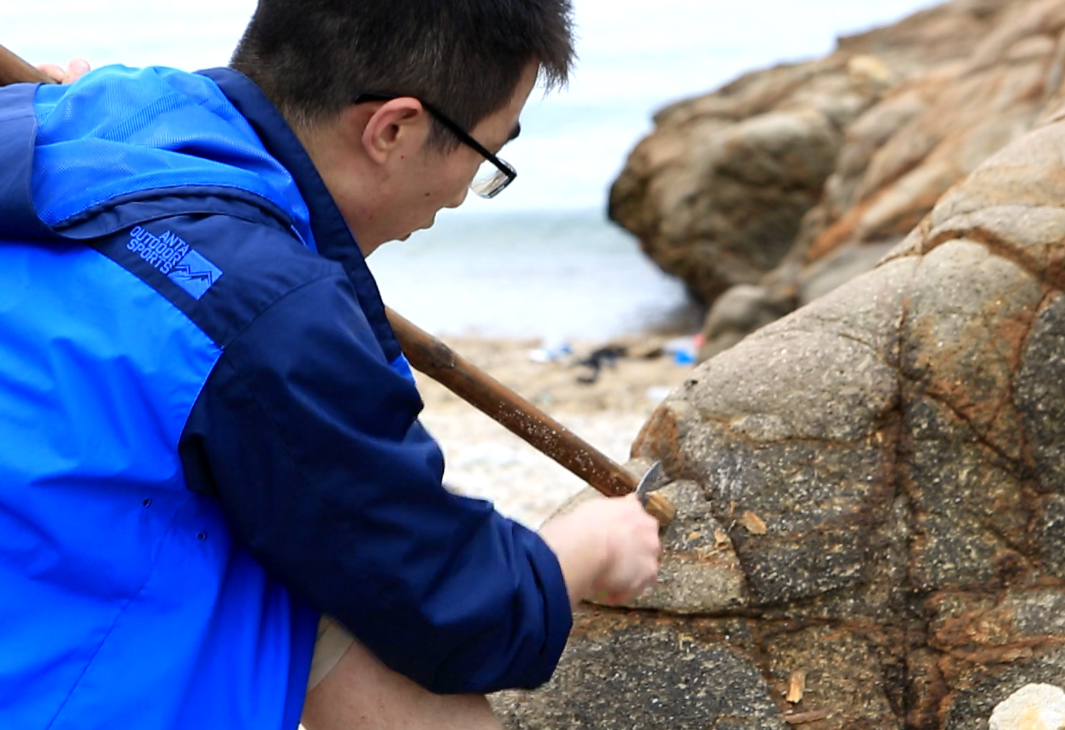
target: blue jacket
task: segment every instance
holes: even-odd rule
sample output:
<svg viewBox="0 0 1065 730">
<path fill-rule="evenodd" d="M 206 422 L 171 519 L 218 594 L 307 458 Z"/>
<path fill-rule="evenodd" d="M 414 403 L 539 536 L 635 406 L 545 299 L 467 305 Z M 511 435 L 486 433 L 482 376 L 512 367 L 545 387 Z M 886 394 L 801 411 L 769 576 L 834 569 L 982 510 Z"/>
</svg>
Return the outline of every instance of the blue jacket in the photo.
<svg viewBox="0 0 1065 730">
<path fill-rule="evenodd" d="M 273 106 L 247 78 L 225 68 L 194 75 L 173 70 L 109 67 L 66 87 L 11 86 L 0 91 L 0 726 L 15 728 L 294 728 L 300 714 L 319 612 L 337 617 L 389 666 L 437 692 L 478 692 L 538 685 L 551 676 L 571 626 L 569 602 L 556 558 L 536 534 L 499 515 L 488 502 L 455 496 L 442 488 L 442 453 L 417 421 L 422 404 L 386 318 L 380 296 L 355 242 L 306 153 Z"/>
</svg>

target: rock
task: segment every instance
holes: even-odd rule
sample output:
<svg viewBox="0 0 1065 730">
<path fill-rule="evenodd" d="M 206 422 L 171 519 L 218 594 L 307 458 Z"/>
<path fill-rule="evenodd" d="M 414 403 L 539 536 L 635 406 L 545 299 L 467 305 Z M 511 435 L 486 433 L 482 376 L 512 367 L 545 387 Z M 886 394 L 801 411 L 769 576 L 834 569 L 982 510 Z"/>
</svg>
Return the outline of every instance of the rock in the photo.
<svg viewBox="0 0 1065 730">
<path fill-rule="evenodd" d="M 1065 320 L 1065 120 L 1048 122 L 995 154 L 947 194 L 910 234 L 868 271 L 753 333 L 699 366 L 653 413 L 633 445 L 633 461 L 662 460 L 679 512 L 666 532 L 663 589 L 625 608 L 589 608 L 581 614 L 558 672 L 546 689 L 529 694 L 505 694 L 494 699 L 510 728 L 783 728 L 800 719 L 817 729 L 976 730 L 985 728 L 994 708 L 1027 684 L 1065 685 Z M 800 703 L 786 701 L 791 679 L 800 670 L 807 678 Z"/>
<path fill-rule="evenodd" d="M 790 248 L 798 222 L 806 211 L 816 203 L 842 140 L 836 125 L 824 109 L 770 111 L 738 122 L 729 115 L 710 115 L 686 122 L 676 138 L 649 138 L 634 151 L 629 164 L 634 173 L 616 182 L 611 195 L 611 216 L 638 233 L 644 250 L 668 272 L 680 276 L 706 301 L 711 301 L 731 284 L 756 281 L 776 264 Z M 713 189 L 714 196 L 696 196 L 693 190 Z M 836 75 L 846 78 L 841 63 Z"/>
<path fill-rule="evenodd" d="M 733 346 L 750 333 L 786 314 L 797 306 L 803 306 L 870 269 L 893 248 L 893 244 L 847 245 L 811 265 L 796 272 L 785 284 L 767 277 L 765 285 L 737 285 L 724 292 L 710 310 L 703 328 L 704 342 L 697 359 L 703 361 Z"/>
<path fill-rule="evenodd" d="M 711 306 L 705 325 L 705 358 L 734 345 L 753 329 L 731 324 L 732 315 L 714 310 L 736 304 L 723 294 L 738 285 L 758 287 L 764 292 L 748 319 L 754 329 L 860 272 L 917 225 L 945 193 L 1003 147 L 1039 125 L 1055 120 L 1065 101 L 1065 2 L 1061 0 L 986 1 L 956 0 L 884 29 L 842 40 L 836 52 L 823 59 L 753 72 L 711 94 L 669 106 L 656 116 L 656 130 L 636 147 L 611 191 L 610 216 L 638 236 L 644 251 L 666 271 L 682 278 L 696 297 Z M 809 287 L 842 257 L 853 259 L 854 267 L 843 266 Z"/>
<path fill-rule="evenodd" d="M 739 730 L 743 728 L 785 730 L 781 711 L 771 697 L 758 665 L 732 645 L 743 638 L 754 641 L 740 621 L 732 620 L 703 620 L 682 626 L 644 614 L 588 608 L 575 616 L 575 631 L 585 638 L 568 646 L 553 680 L 543 689 L 532 692 L 510 691 L 490 696 L 492 706 L 506 728 L 517 730 L 572 728 L 624 728 L 628 730 Z"/>
<path fill-rule="evenodd" d="M 629 607 L 656 610 L 681 615 L 710 615 L 728 612 L 748 606 L 746 579 L 725 527 L 712 516 L 704 492 L 692 481 L 679 481 L 665 486 L 659 491 L 677 507 L 677 514 L 663 538 L 664 554 L 661 563 L 658 584 L 649 593 L 630 602 Z M 562 506 L 558 512 L 564 512 L 583 500 L 601 498 L 597 491 L 587 488 Z M 635 473 L 642 473 L 649 462 L 641 461 L 637 467 L 630 463 L 627 467 Z"/>
<path fill-rule="evenodd" d="M 989 730 L 1065 730 L 1065 691 L 1055 686 L 1043 684 L 1034 684 L 1023 687 L 997 706 L 990 719 Z"/>
<path fill-rule="evenodd" d="M 656 131 L 637 145 L 611 191 L 609 217 L 637 235 L 645 252 L 667 272 L 680 276 L 699 299 L 709 304 L 731 286 L 756 283 L 791 251 L 804 216 L 820 202 L 827 183 L 836 193 L 824 204 L 829 215 L 809 233 L 814 237 L 837 222 L 855 196 L 880 142 L 889 143 L 899 131 L 898 124 L 914 119 L 931 106 L 939 89 L 931 82 L 906 84 L 908 79 L 968 57 L 979 39 L 1002 21 L 1006 0 L 957 0 L 942 7 L 922 12 L 896 25 L 840 40 L 839 49 L 828 58 L 753 72 L 712 93 L 667 107 L 655 116 Z M 924 211 L 960 173 L 951 166 L 916 171 L 910 179 L 897 183 L 906 200 L 882 200 L 862 223 L 878 222 L 869 234 L 917 222 L 909 219 L 908 198 L 926 196 Z M 911 88 L 862 125 L 858 138 L 844 136 L 848 129 L 899 86 Z M 1014 95 L 986 90 L 980 103 L 997 102 L 996 131 L 1004 128 L 1008 101 L 1018 101 Z M 1012 63 L 1045 64 L 1045 48 L 1007 48 Z M 878 169 L 896 172 L 907 150 L 895 150 Z M 1036 103 L 1026 103 L 1013 116 L 1022 132 Z M 913 152 L 927 153 L 936 140 L 910 136 Z M 967 93 L 989 78 L 973 73 Z M 941 85 L 951 76 L 940 71 Z"/>
<path fill-rule="evenodd" d="M 749 333 L 775 320 L 794 308 L 790 298 L 780 298 L 768 287 L 741 284 L 728 289 L 717 301 L 703 328 L 704 343 L 698 354 L 698 359 L 702 361 L 733 346 Z"/>
<path fill-rule="evenodd" d="M 872 269 L 880 259 L 890 251 L 894 244 L 882 244 L 854 245 L 844 246 L 802 270 L 797 281 L 798 294 L 797 301 L 798 306 L 803 306 L 830 292 L 861 274 Z"/>
<path fill-rule="evenodd" d="M 937 67 L 907 80 L 862 114 L 848 130 L 836 168 L 826 183 L 821 225 L 806 253 L 807 260 L 817 260 L 839 246 L 899 239 L 918 223 L 946 190 L 1010 141 L 1024 134 L 1049 110 L 1061 103 L 1056 97 L 1061 80 L 1057 58 L 1060 35 L 1065 28 L 1065 5 L 1059 0 L 1034 0 L 1013 4 L 996 15 L 997 21 L 964 62 Z"/>
</svg>

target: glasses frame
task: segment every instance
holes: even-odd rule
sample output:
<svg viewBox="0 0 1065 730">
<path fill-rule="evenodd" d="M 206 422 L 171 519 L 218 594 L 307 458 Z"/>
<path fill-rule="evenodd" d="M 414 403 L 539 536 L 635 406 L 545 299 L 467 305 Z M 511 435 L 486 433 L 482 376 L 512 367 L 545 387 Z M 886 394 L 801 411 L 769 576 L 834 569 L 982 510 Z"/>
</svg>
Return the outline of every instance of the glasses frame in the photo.
<svg viewBox="0 0 1065 730">
<path fill-rule="evenodd" d="M 474 193 L 483 198 L 490 199 L 495 197 L 514 181 L 517 175 L 515 168 L 504 160 L 498 157 L 487 149 L 458 124 L 434 106 L 416 97 L 409 97 L 417 99 L 426 110 L 463 143 L 476 151 L 486 160 L 496 167 L 504 177 L 490 189 L 484 191 L 477 189 L 471 180 L 470 188 Z M 354 100 L 355 104 L 370 102 L 387 102 L 407 95 L 367 92 L 358 95 Z"/>
</svg>

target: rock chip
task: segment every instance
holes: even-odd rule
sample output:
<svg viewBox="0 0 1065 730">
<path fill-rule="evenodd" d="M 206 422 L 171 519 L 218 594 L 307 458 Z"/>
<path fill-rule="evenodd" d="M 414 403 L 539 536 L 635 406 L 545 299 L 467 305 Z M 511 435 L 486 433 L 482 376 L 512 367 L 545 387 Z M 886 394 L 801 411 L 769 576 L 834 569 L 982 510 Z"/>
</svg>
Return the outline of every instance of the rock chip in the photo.
<svg viewBox="0 0 1065 730">
<path fill-rule="evenodd" d="M 1055 686 L 1042 684 L 1030 684 L 1020 689 L 996 707 L 990 719 L 989 730 L 1065 730 L 1065 691 Z"/>
</svg>

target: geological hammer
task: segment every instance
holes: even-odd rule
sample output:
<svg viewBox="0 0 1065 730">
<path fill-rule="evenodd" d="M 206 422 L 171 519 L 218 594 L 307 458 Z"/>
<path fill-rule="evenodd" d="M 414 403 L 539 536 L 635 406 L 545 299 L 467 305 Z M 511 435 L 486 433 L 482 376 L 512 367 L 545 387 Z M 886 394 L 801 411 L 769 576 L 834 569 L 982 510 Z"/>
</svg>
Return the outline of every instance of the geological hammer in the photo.
<svg viewBox="0 0 1065 730">
<path fill-rule="evenodd" d="M 421 329 L 391 309 L 386 308 L 386 314 L 404 353 L 414 368 L 435 380 L 607 496 L 620 496 L 635 492 L 640 485 L 640 499 L 648 512 L 664 527 L 671 522 L 676 512 L 674 505 L 663 496 L 652 492 L 664 482 L 660 465 L 656 463 L 641 480 L 521 396 L 454 352 L 442 341 Z M 0 44 L 0 86 L 18 82 L 55 83 L 51 78 Z"/>
</svg>

